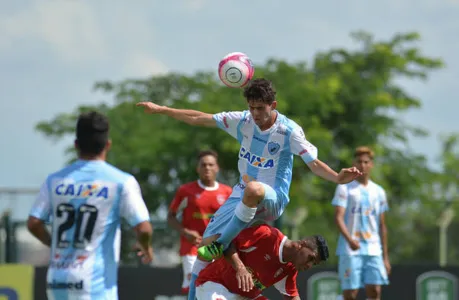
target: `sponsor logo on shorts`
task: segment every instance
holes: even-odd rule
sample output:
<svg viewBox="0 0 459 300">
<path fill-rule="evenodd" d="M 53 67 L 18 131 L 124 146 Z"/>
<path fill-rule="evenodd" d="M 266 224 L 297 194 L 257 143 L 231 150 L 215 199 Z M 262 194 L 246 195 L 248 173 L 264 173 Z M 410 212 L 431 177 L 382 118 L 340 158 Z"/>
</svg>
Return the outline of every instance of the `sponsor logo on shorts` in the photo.
<svg viewBox="0 0 459 300">
<path fill-rule="evenodd" d="M 82 290 L 83 288 L 83 282 L 82 280 L 78 282 L 62 282 L 56 281 L 48 282 L 47 285 L 48 289 L 57 289 L 76 290 Z"/>
</svg>

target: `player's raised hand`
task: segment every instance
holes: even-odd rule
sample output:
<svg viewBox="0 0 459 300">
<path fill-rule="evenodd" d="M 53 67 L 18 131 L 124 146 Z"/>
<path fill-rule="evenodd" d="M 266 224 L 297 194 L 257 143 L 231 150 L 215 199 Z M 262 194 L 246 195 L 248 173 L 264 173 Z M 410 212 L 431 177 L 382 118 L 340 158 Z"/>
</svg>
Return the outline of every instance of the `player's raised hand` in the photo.
<svg viewBox="0 0 459 300">
<path fill-rule="evenodd" d="M 162 113 L 161 112 L 163 107 L 154 103 L 150 102 L 140 102 L 135 105 L 138 107 L 143 107 L 145 113 L 154 114 Z"/>
<path fill-rule="evenodd" d="M 337 178 L 338 184 L 345 184 L 350 182 L 354 180 L 358 177 L 362 175 L 363 173 L 355 167 L 350 167 L 352 168 L 343 168 L 339 173 Z"/>
</svg>

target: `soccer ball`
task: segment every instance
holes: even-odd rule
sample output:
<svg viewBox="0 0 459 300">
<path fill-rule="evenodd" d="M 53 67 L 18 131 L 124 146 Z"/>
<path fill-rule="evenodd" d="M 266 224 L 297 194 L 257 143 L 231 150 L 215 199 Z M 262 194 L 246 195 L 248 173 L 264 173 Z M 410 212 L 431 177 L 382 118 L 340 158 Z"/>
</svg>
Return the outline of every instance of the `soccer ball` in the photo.
<svg viewBox="0 0 459 300">
<path fill-rule="evenodd" d="M 222 58 L 219 64 L 218 71 L 219 77 L 222 82 L 228 87 L 237 88 L 244 87 L 252 78 L 254 74 L 254 68 L 252 62 L 249 57 L 245 54 L 240 52 L 232 52 Z"/>
</svg>

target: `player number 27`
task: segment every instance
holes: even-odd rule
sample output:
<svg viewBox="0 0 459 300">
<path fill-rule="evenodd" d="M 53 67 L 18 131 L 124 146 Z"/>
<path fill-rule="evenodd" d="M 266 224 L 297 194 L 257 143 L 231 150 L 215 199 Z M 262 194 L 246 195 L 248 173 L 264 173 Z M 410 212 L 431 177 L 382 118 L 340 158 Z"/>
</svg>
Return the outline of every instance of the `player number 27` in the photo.
<svg viewBox="0 0 459 300">
<path fill-rule="evenodd" d="M 77 208 L 69 203 L 62 203 L 57 206 L 56 216 L 59 218 L 65 218 L 62 224 L 58 227 L 57 238 L 57 248 L 68 248 L 72 242 L 72 241 L 66 239 L 65 234 L 70 229 L 75 226 L 73 237 L 73 248 L 84 248 L 87 242 L 90 242 L 94 229 L 96 220 L 97 220 L 98 211 L 96 207 L 92 205 L 84 204 Z"/>
</svg>

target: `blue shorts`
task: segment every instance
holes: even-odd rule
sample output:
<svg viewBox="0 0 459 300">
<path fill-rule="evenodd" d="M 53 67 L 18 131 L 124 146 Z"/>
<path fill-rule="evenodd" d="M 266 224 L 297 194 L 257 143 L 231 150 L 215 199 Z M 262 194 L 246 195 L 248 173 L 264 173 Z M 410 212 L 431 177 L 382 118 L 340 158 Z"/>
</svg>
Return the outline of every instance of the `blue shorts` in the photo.
<svg viewBox="0 0 459 300">
<path fill-rule="evenodd" d="M 339 259 L 338 271 L 341 283 L 342 290 L 353 290 L 362 288 L 366 285 L 388 285 L 389 282 L 382 256 L 356 255 L 353 256 L 341 255 Z"/>
<path fill-rule="evenodd" d="M 275 220 L 281 216 L 285 208 L 287 201 L 271 187 L 263 183 L 258 182 L 264 186 L 265 196 L 258 206 L 256 214 L 253 220 L 247 225 L 249 226 L 255 222 L 260 221 L 270 222 Z M 233 216 L 237 205 L 242 201 L 242 197 L 230 197 L 225 202 L 216 212 L 211 219 L 202 237 L 206 238 L 222 232 Z"/>
</svg>

